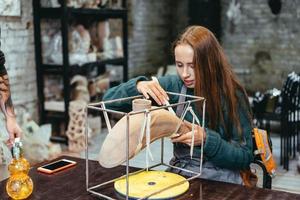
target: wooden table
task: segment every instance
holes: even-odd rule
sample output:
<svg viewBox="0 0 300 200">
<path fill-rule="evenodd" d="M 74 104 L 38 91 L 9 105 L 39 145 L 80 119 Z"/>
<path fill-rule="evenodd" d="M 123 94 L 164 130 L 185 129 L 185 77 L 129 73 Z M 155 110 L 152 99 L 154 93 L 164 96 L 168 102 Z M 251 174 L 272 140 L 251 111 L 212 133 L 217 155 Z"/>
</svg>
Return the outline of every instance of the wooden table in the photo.
<svg viewBox="0 0 300 200">
<path fill-rule="evenodd" d="M 85 160 L 82 159 L 64 156 L 60 158 L 65 158 L 77 161 L 77 165 L 71 168 L 53 175 L 48 175 L 37 172 L 37 166 L 30 170 L 30 175 L 34 183 L 34 190 L 29 199 L 30 200 L 93 200 L 98 198 L 86 192 L 85 185 Z M 296 199 L 300 200 L 300 195 L 284 192 L 270 190 L 257 188 L 249 189 L 242 186 L 233 184 L 198 179 L 190 182 L 190 189 L 183 195 L 177 198 L 181 200 L 186 199 L 190 200 L 195 199 L 215 200 L 222 199 L 268 199 L 275 200 L 290 199 L 288 200 Z M 96 161 L 89 161 L 90 174 L 91 180 L 90 184 L 95 185 L 111 179 L 113 175 L 114 177 L 122 175 L 125 171 L 125 166 L 120 166 L 109 170 L 101 167 Z M 107 186 L 100 192 L 117 199 L 122 199 L 114 190 L 112 185 L 111 186 Z M 5 189 L 6 179 L 0 183 L 0 200 L 9 199 Z"/>
</svg>

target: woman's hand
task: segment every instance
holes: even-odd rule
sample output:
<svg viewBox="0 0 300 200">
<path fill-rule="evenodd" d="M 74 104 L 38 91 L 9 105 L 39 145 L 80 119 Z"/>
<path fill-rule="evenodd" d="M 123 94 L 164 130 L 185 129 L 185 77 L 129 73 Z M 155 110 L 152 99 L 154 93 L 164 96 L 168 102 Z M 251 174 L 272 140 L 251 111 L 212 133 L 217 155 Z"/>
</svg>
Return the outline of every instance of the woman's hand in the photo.
<svg viewBox="0 0 300 200">
<path fill-rule="evenodd" d="M 191 146 L 192 142 L 192 131 L 189 132 L 184 134 L 178 135 L 175 134 L 171 139 L 172 139 L 172 142 L 177 142 L 184 143 L 190 146 Z M 196 146 L 201 145 L 202 138 L 202 134 L 203 136 L 204 143 L 206 138 L 206 133 L 204 128 L 200 127 L 199 125 L 195 125 L 195 127 L 194 132 L 195 130 L 194 139 L 194 145 Z M 185 122 L 183 123 L 188 124 L 189 128 L 192 129 L 192 124 L 188 122 Z"/>
<path fill-rule="evenodd" d="M 18 124 L 17 125 L 16 118 L 14 117 L 10 117 L 8 116 L 6 120 L 6 127 L 9 134 L 9 140 L 7 141 L 7 145 L 11 147 L 14 142 L 14 139 L 18 137 L 21 137 L 22 131 Z"/>
<path fill-rule="evenodd" d="M 159 105 L 164 105 L 169 98 L 166 92 L 165 91 L 156 80 L 151 80 L 153 81 L 141 81 L 137 83 L 137 90 L 144 95 L 145 98 L 149 99 L 150 95 Z"/>
</svg>

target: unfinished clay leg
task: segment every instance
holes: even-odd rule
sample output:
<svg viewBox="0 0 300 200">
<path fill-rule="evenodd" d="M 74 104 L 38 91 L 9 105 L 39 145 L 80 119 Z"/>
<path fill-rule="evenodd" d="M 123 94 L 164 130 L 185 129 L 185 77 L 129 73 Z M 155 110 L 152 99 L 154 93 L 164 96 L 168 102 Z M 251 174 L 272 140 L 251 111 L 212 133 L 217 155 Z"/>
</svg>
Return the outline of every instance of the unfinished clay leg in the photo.
<svg viewBox="0 0 300 200">
<path fill-rule="evenodd" d="M 120 165 L 126 161 L 126 115 L 113 127 L 111 131 L 107 136 L 102 146 L 98 159 L 99 162 L 103 167 L 110 168 Z M 181 122 L 181 120 L 170 112 L 166 110 L 162 109 L 150 112 L 151 116 L 151 122 L 150 126 L 151 136 L 151 142 L 152 142 L 162 137 L 167 137 L 171 135 L 176 129 L 178 123 L 181 123 L 178 133 L 183 134 L 192 130 L 185 124 Z M 129 116 L 129 159 L 135 156 L 139 141 L 139 138 L 144 119 L 144 113 Z M 145 148 L 146 142 L 146 137 L 144 136 L 141 149 Z"/>
</svg>

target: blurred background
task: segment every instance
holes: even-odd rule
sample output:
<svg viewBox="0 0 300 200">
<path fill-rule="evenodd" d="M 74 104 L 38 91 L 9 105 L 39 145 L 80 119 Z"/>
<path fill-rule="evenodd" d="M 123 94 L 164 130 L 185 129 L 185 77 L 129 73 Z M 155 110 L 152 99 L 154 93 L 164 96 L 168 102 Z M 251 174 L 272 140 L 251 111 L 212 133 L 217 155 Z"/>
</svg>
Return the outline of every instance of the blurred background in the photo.
<svg viewBox="0 0 300 200">
<path fill-rule="evenodd" d="M 300 146 L 300 25 L 300 1 L 296 0 L 165 0 L 28 0 L 1 0 L 0 9 L 0 49 L 5 53 L 7 69 L 11 86 L 12 99 L 24 134 L 24 148 L 28 147 L 27 156 L 33 164 L 54 158 L 62 154 L 81 156 L 84 146 L 84 126 L 85 120 L 83 110 L 87 103 L 101 101 L 104 92 L 109 88 L 138 75 L 159 76 L 176 73 L 171 48 L 172 41 L 188 26 L 196 24 L 204 26 L 211 30 L 220 42 L 235 72 L 246 89 L 254 112 L 256 126 L 266 129 L 269 133 L 273 142 L 273 150 L 278 166 L 278 176 L 273 181 L 273 189 L 283 190 L 300 194 L 299 156 Z M 96 113 L 90 113 L 90 138 L 102 138 L 106 131 L 103 117 Z M 5 127 L 2 123 L 1 132 L 5 133 Z M 95 148 L 95 154 L 100 149 Z M 2 165 L 8 162 L 3 161 Z"/>
</svg>

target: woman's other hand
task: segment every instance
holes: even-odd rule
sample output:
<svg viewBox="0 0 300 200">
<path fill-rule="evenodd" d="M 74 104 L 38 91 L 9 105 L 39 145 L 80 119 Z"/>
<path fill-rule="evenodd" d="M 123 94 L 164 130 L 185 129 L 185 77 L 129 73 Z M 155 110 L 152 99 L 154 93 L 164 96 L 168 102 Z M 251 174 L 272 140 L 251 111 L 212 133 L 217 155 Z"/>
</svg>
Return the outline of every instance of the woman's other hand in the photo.
<svg viewBox="0 0 300 200">
<path fill-rule="evenodd" d="M 17 122 L 15 118 L 13 117 L 8 116 L 6 120 L 6 127 L 9 134 L 9 141 L 8 139 L 7 144 L 10 148 L 14 142 L 14 139 L 18 137 L 21 137 L 22 133 L 22 131 Z"/>
<path fill-rule="evenodd" d="M 152 80 L 150 81 L 141 81 L 137 83 L 137 89 L 139 93 L 143 94 L 145 98 L 149 99 L 150 96 L 155 100 L 157 104 L 162 105 L 166 104 L 166 100 L 169 100 L 169 98 L 166 92 L 165 91 L 156 80 Z"/>
<path fill-rule="evenodd" d="M 172 142 L 177 142 L 184 143 L 190 146 L 191 146 L 192 142 L 192 131 L 191 131 L 184 134 L 178 135 L 175 134 L 175 135 L 171 137 Z M 194 146 L 196 146 L 201 145 L 202 137 L 203 135 L 203 142 L 205 142 L 206 137 L 206 133 L 204 128 L 200 127 L 199 125 L 195 125 L 195 127 L 194 132 L 195 130 L 194 139 Z M 188 122 L 183 122 L 186 124 L 187 124 L 190 129 L 192 129 L 192 124 Z"/>
</svg>

